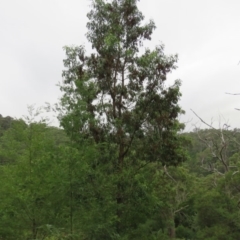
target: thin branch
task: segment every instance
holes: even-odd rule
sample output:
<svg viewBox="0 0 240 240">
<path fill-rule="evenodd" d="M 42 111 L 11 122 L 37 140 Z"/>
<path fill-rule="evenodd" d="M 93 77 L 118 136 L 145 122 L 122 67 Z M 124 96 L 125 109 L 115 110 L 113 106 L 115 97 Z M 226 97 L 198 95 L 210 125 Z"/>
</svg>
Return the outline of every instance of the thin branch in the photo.
<svg viewBox="0 0 240 240">
<path fill-rule="evenodd" d="M 215 128 L 207 123 L 201 118 L 191 109 L 190 109 L 197 117 L 198 118 L 199 118 L 201 122 L 202 122 L 206 125 L 213 129 L 215 129 Z"/>
<path fill-rule="evenodd" d="M 222 176 L 224 176 L 224 173 L 222 173 L 215 168 L 214 167 L 213 172 L 217 173 Z"/>
<path fill-rule="evenodd" d="M 190 205 L 187 205 L 183 207 L 175 211 L 174 212 L 175 215 L 178 211 L 179 212 L 189 206 Z"/>
<path fill-rule="evenodd" d="M 240 93 L 226 93 L 224 94 L 235 95 L 240 95 Z M 240 111 L 240 109 L 238 108 L 236 108 L 234 109 Z"/>
<path fill-rule="evenodd" d="M 240 95 L 240 93 L 226 93 L 224 94 L 235 95 Z"/>
<path fill-rule="evenodd" d="M 164 167 L 164 171 L 169 178 L 171 178 L 174 182 L 178 182 L 168 173 L 166 165 Z"/>
<path fill-rule="evenodd" d="M 226 144 L 223 144 L 221 149 L 220 152 L 220 159 L 223 164 L 226 171 L 227 173 L 228 171 L 228 167 L 226 161 L 225 163 L 225 159 L 223 155 L 223 154 L 226 150 Z"/>
<path fill-rule="evenodd" d="M 234 172 L 233 172 L 232 176 L 239 172 L 240 171 L 236 171 Z"/>
</svg>

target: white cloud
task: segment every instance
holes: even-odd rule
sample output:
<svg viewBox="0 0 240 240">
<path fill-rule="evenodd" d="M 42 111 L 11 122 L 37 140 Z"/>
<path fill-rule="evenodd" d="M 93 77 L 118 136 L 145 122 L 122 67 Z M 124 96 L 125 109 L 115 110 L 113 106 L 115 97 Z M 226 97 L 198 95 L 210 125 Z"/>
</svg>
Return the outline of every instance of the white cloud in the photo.
<svg viewBox="0 0 240 240">
<path fill-rule="evenodd" d="M 240 74 L 240 65 L 237 65 L 240 60 L 240 35 L 239 28 L 240 16 L 239 12 L 240 4 L 239 0 L 205 0 L 201 1 L 183 0 L 141 0 L 139 6 L 145 16 L 146 22 L 150 17 L 155 21 L 157 28 L 153 35 L 152 41 L 146 45 L 153 47 L 161 42 L 165 44 L 167 54 L 179 54 L 179 68 L 170 75 L 170 82 L 179 77 L 182 81 L 182 97 L 181 104 L 187 113 L 183 120 L 194 118 L 193 122 L 197 120 L 189 109 L 191 108 L 208 121 L 212 118 L 218 119 L 220 113 L 231 122 L 233 127 L 240 127 L 238 119 L 240 112 L 234 110 L 234 107 L 240 107 L 240 96 L 225 95 L 225 92 L 240 92 L 239 84 Z M 87 19 L 86 15 L 89 10 L 90 0 L 50 0 L 34 0 L 10 0 L 0 2 L 0 30 L 1 34 L 0 43 L 0 63 L 1 69 L 0 92 L 0 114 L 19 117 L 26 113 L 26 106 L 33 103 L 42 104 L 47 101 L 54 103 L 61 94 L 55 85 L 61 80 L 61 73 L 63 69 L 62 61 L 64 57 L 63 45 L 77 45 L 86 44 L 90 48 L 85 37 Z"/>
</svg>

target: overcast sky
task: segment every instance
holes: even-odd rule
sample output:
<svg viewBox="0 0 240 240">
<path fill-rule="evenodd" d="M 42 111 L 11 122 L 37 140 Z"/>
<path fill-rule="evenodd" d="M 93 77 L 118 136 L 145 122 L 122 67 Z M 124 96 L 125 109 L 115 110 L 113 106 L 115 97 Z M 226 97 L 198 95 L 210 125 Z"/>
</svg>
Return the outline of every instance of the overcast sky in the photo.
<svg viewBox="0 0 240 240">
<path fill-rule="evenodd" d="M 214 122 L 217 127 L 220 120 L 221 124 L 226 122 L 233 128 L 240 127 L 240 111 L 233 110 L 240 107 L 240 96 L 227 95 L 226 92 L 235 93 L 240 93 L 240 46 L 240 0 L 140 0 L 139 7 L 145 16 L 145 20 L 153 19 L 157 27 L 153 35 L 152 41 L 146 45 L 152 48 L 159 43 L 164 43 L 166 54 L 179 54 L 178 68 L 169 77 L 169 85 L 175 79 L 182 79 L 181 91 L 183 95 L 180 103 L 186 114 L 180 119 L 187 123 L 186 130 L 190 130 L 194 124 L 204 127 L 189 109 L 192 109 L 207 122 Z M 27 113 L 27 106 L 35 103 L 38 107 L 46 102 L 53 104 L 58 101 L 61 94 L 56 84 L 62 80 L 64 52 L 62 47 L 66 45 L 88 45 L 85 37 L 87 20 L 86 15 L 89 10 L 90 0 L 0 0 L 0 65 L 1 75 L 0 82 L 0 114 L 19 118 Z"/>
</svg>

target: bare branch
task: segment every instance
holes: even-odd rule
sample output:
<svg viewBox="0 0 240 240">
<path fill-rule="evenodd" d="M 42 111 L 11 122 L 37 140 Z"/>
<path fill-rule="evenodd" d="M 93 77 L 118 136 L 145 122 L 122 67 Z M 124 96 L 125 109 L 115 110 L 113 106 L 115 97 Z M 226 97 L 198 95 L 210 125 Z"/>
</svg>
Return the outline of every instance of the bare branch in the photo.
<svg viewBox="0 0 240 240">
<path fill-rule="evenodd" d="M 235 95 L 240 95 L 240 93 L 226 93 L 224 94 Z"/>
<path fill-rule="evenodd" d="M 188 207 L 190 205 L 187 205 L 183 207 L 175 211 L 174 212 L 175 215 L 178 211 L 179 212 L 184 209 Z"/>
<path fill-rule="evenodd" d="M 168 173 L 166 165 L 164 167 L 164 171 L 169 178 L 171 178 L 174 182 L 178 182 Z"/>
<path fill-rule="evenodd" d="M 215 129 L 215 128 L 207 123 L 201 118 L 191 109 L 190 109 L 200 120 L 202 122 L 206 125 L 213 129 Z"/>
<path fill-rule="evenodd" d="M 239 172 L 240 171 L 236 171 L 234 172 L 233 172 L 232 176 Z"/>
</svg>

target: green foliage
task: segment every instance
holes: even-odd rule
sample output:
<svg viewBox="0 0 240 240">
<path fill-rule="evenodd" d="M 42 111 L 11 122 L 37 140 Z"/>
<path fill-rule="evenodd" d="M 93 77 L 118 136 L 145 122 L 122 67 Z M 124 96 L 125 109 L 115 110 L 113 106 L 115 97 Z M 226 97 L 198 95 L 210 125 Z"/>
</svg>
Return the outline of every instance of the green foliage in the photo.
<svg viewBox="0 0 240 240">
<path fill-rule="evenodd" d="M 62 112 L 60 119 L 61 125 L 77 148 L 83 145 L 92 149 L 92 158 L 90 162 L 82 157 L 82 163 L 87 165 L 86 172 L 81 176 L 85 179 L 82 186 L 85 191 L 84 199 L 88 202 L 81 205 L 82 219 L 82 230 L 89 239 L 141 239 L 154 237 L 159 230 L 155 223 L 162 217 L 156 217 L 154 213 L 157 208 L 161 198 L 158 193 L 155 196 L 156 186 L 151 183 L 156 181 L 157 172 L 154 166 L 176 166 L 187 159 L 185 147 L 187 143 L 184 137 L 178 134 L 184 127 L 178 120 L 178 116 L 184 112 L 177 103 L 181 96 L 179 79 L 170 87 L 165 86 L 167 74 L 176 68 L 177 56 L 165 56 L 163 45 L 157 46 L 154 50 L 146 49 L 140 55 L 140 50 L 145 40 L 150 40 L 155 26 L 153 20 L 144 25 L 142 22 L 144 18 L 137 6 L 137 1 L 121 0 L 114 0 L 109 3 L 102 0 L 92 1 L 92 8 L 88 15 L 89 21 L 87 25 L 87 39 L 92 45 L 93 53 L 87 55 L 83 46 L 75 47 L 65 47 L 66 57 L 63 64 L 66 68 L 63 72 L 64 81 L 60 88 L 64 94 L 61 100 Z M 170 221 L 174 224 L 174 217 L 169 209 L 165 214 L 171 214 Z"/>
<path fill-rule="evenodd" d="M 11 124 L 14 120 L 14 119 L 8 116 L 7 117 L 3 117 L 0 113 L 0 136 L 2 136 L 4 132 L 5 131 L 10 128 Z"/>
<path fill-rule="evenodd" d="M 208 130 L 199 130 L 192 133 L 185 133 L 193 140 L 191 148 L 189 151 L 192 155 L 191 160 L 185 163 L 185 166 L 198 176 L 198 182 L 195 186 L 196 190 L 192 198 L 193 202 L 191 203 L 194 217 L 192 223 L 192 228 L 195 232 L 194 239 L 227 239 L 239 239 L 239 212 L 238 201 L 240 192 L 238 187 L 239 179 L 239 166 L 238 155 L 239 151 L 238 144 L 240 139 L 237 130 L 232 130 L 234 131 L 219 129 L 212 129 Z M 182 229 L 178 236 L 183 236 L 184 229 Z M 195 162 L 195 168 L 192 167 Z"/>
<path fill-rule="evenodd" d="M 42 122 L 14 120 L 0 139 L 0 153 L 7 161 L 0 166 L 0 179 L 1 183 L 0 194 L 0 238 L 5 239 L 121 239 L 225 239 L 240 239 L 239 212 L 239 154 L 238 149 L 231 146 L 237 142 L 229 141 L 228 149 L 237 149 L 228 155 L 229 171 L 224 173 L 205 168 L 203 174 L 196 168 L 192 168 L 194 161 L 196 164 L 203 157 L 211 163 L 211 151 L 206 147 L 198 148 L 199 144 L 195 133 L 183 134 L 190 136 L 195 142 L 188 146 L 192 157 L 178 167 L 163 165 L 158 161 L 144 161 L 136 152 L 138 148 L 132 149 L 125 159 L 121 174 L 116 170 L 118 153 L 117 145 L 112 142 L 99 142 L 79 136 L 76 140 L 67 138 L 63 130 L 51 127 Z M 123 203 L 118 203 L 115 198 L 119 191 L 118 185 L 121 180 Z M 116 226 L 120 221 L 122 230 L 119 235 Z M 187 142 L 182 138 L 181 146 L 187 146 Z M 121 219 L 116 211 L 121 209 Z M 228 132 L 229 140 L 233 132 Z M 215 133 L 215 142 L 219 141 Z M 74 132 L 74 127 L 68 133 Z"/>
<path fill-rule="evenodd" d="M 45 226 L 50 226 L 61 227 L 61 223 L 65 223 L 65 220 L 57 218 L 63 214 L 61 209 L 63 205 L 62 199 L 64 195 L 60 186 L 62 181 L 64 171 L 59 167 L 64 167 L 61 151 L 62 147 L 61 142 L 67 144 L 68 140 L 62 130 L 58 130 L 58 135 L 55 128 L 48 127 L 45 123 L 39 122 L 34 122 L 32 118 L 28 118 L 28 124 L 21 120 L 15 120 L 9 129 L 5 131 L 1 138 L 0 153 L 7 161 L 0 168 L 1 173 L 0 178 L 1 183 L 0 196 L 0 214 L 1 218 L 0 225 L 0 238 L 7 239 L 25 239 L 29 237 L 32 239 L 45 235 L 46 230 Z M 57 139 L 61 136 L 61 140 Z"/>
<path fill-rule="evenodd" d="M 36 121 L 39 112 L 29 107 L 30 115 L 25 120 L 0 117 L 0 239 L 33 239 L 58 240 L 62 239 L 109 240 L 140 239 L 144 240 L 193 239 L 240 239 L 240 189 L 239 152 L 240 135 L 238 130 L 218 129 L 201 130 L 197 129 L 190 133 L 179 134 L 184 127 L 177 119 L 184 112 L 178 104 L 180 97 L 180 80 L 175 81 L 172 86 L 166 87 L 167 74 L 176 68 L 177 56 L 166 56 L 162 44 L 151 50 L 142 48 L 145 40 L 150 40 L 155 26 L 153 21 L 143 25 L 144 17 L 138 9 L 136 0 L 113 0 L 109 2 L 102 0 L 92 0 L 92 10 L 87 15 L 89 19 L 87 37 L 93 48 L 93 52 L 87 55 L 84 47 L 65 47 L 66 55 L 63 74 L 64 82 L 60 87 L 63 93 L 58 111 L 62 129 L 49 126 L 45 120 Z"/>
</svg>

